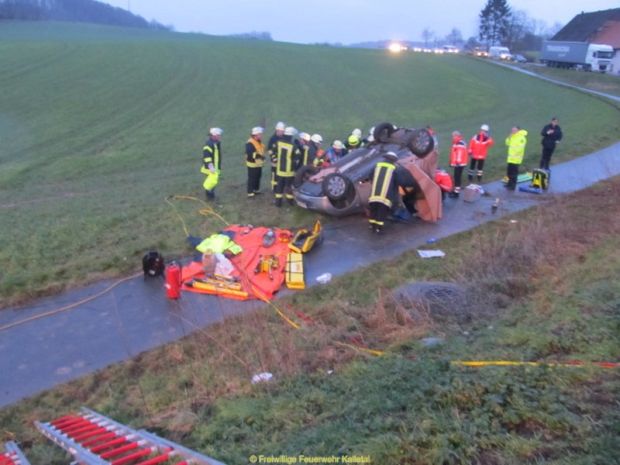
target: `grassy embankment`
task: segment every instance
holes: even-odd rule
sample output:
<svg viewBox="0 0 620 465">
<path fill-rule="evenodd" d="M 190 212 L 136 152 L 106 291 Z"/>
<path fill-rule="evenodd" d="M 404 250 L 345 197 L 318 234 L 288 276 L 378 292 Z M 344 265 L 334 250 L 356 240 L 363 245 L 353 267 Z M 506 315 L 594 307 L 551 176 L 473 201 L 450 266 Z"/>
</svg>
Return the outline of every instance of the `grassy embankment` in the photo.
<svg viewBox="0 0 620 465">
<path fill-rule="evenodd" d="M 251 203 L 245 198 L 245 171 L 241 154 L 249 129 L 258 123 L 271 127 L 280 118 L 305 131 L 322 133 L 326 141 L 345 137 L 355 126 L 366 130 L 380 120 L 415 126 L 430 124 L 438 130 L 445 165 L 450 131 L 460 129 L 469 137 L 482 122 L 490 124 L 497 142 L 487 166 L 488 179 L 500 177 L 504 169 L 503 138 L 513 124 L 520 124 L 532 133 L 525 165 L 535 165 L 539 152 L 537 132 L 553 113 L 560 116 L 566 137 L 553 160 L 566 160 L 612 143 L 620 128 L 620 116 L 615 108 L 592 98 L 465 57 L 416 55 L 391 56 L 383 52 L 213 38 L 204 36 L 67 24 L 2 23 L 0 27 L 0 86 L 11 91 L 0 94 L 0 295 L 3 306 L 73 285 L 137 270 L 141 255 L 150 247 L 157 247 L 167 256 L 186 253 L 180 222 L 163 199 L 170 194 L 201 194 L 202 177 L 198 172 L 202 145 L 209 125 L 224 127 L 224 172 L 219 195 L 220 212 L 231 222 L 289 226 L 309 224 L 315 215 L 296 208 L 275 209 L 268 194 Z M 216 222 L 196 214 L 198 205 L 187 202 L 180 207 L 193 235 L 207 235 L 221 226 Z"/>
<path fill-rule="evenodd" d="M 601 92 L 608 93 L 616 96 L 620 96 L 620 78 L 612 75 L 590 72 L 551 68 L 544 66 L 522 65 L 531 71 L 560 81 Z"/>
<path fill-rule="evenodd" d="M 85 405 L 140 428 L 144 426 L 229 463 L 243 464 L 251 454 L 280 455 L 371 455 L 374 464 L 441 464 L 474 463 L 497 464 L 617 464 L 620 378 L 618 369 L 529 367 L 468 369 L 450 366 L 450 360 L 619 361 L 620 297 L 620 239 L 617 232 L 620 228 L 620 177 L 568 197 L 553 199 L 540 207 L 442 241 L 437 246 L 448 253 L 444 260 L 424 261 L 412 251 L 395 260 L 379 264 L 336 279 L 332 284 L 288 297 L 278 304 L 303 327 L 298 331 L 289 327 L 269 309 L 238 317 L 179 341 L 0 411 L 1 439 L 16 437 L 24 441 L 28 452 L 38 463 L 63 463 L 67 461 L 33 431 L 31 420 L 50 418 Z M 409 281 L 436 280 L 457 282 L 468 288 L 467 297 L 441 309 L 391 297 L 389 289 Z M 274 383 L 251 386 L 250 376 L 263 370 L 274 373 Z M 419 339 L 429 336 L 442 337 L 445 343 L 425 349 Z M 343 345 L 349 344 L 386 351 L 378 358 Z"/>
</svg>

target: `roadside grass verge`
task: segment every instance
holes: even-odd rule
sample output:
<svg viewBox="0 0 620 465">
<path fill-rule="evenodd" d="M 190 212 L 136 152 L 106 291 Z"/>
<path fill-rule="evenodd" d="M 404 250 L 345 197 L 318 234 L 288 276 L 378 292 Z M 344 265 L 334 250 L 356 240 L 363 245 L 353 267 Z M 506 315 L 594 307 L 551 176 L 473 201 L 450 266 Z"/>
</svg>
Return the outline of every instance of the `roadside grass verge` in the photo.
<svg viewBox="0 0 620 465">
<path fill-rule="evenodd" d="M 49 419 L 85 404 L 122 422 L 149 429 L 229 463 L 245 463 L 251 454 L 371 455 L 373 463 L 394 464 L 482 463 L 487 464 L 547 463 L 613 463 L 617 459 L 620 381 L 619 371 L 584 367 L 460 368 L 449 365 L 449 360 L 619 361 L 620 284 L 616 278 L 620 272 L 620 204 L 620 177 L 572 195 L 553 199 L 532 210 L 487 225 L 439 242 L 447 256 L 443 260 L 423 261 L 413 252 L 336 279 L 333 283 L 278 300 L 277 305 L 304 326 L 293 331 L 268 308 L 231 319 L 181 340 L 42 394 L 0 411 L 2 439 L 16 437 L 23 441 L 30 454 L 42 463 L 62 463 L 61 456 L 33 432 L 32 419 Z M 389 290 L 407 281 L 441 280 L 459 283 L 468 290 L 466 299 L 444 312 L 436 313 L 424 303 L 395 299 Z M 256 385 L 249 383 L 253 374 L 271 371 L 276 382 Z M 425 348 L 419 339 L 429 336 L 444 338 L 444 344 Z M 371 357 L 363 348 L 384 350 L 385 356 Z"/>
<path fill-rule="evenodd" d="M 554 163 L 567 160 L 613 143 L 620 130 L 620 114 L 615 107 L 594 98 L 467 57 L 406 54 L 397 57 L 378 51 L 226 39 L 198 35 L 69 24 L 37 24 L 3 22 L 0 26 L 0 48 L 5 66 L 0 69 L 0 85 L 13 91 L 0 93 L 0 264 L 0 306 L 7 306 L 102 278 L 128 274 L 139 268 L 140 258 L 152 246 L 167 256 L 187 254 L 180 223 L 163 198 L 173 194 L 188 194 L 203 198 L 199 170 L 202 145 L 209 126 L 223 126 L 223 171 L 216 209 L 230 222 L 294 227 L 311 225 L 315 215 L 297 208 L 275 209 L 268 194 L 251 201 L 246 200 L 243 146 L 252 125 L 266 125 L 269 133 L 275 122 L 282 119 L 304 131 L 321 133 L 327 143 L 336 138 L 343 139 L 356 126 L 365 131 L 378 122 L 386 120 L 404 126 L 432 125 L 439 134 L 442 165 L 446 165 L 451 130 L 459 129 L 468 139 L 482 123 L 490 124 L 496 144 L 485 167 L 485 181 L 502 176 L 505 168 L 504 137 L 515 123 L 531 131 L 525 166 L 536 166 L 539 156 L 538 131 L 554 113 L 559 116 L 566 136 L 554 156 Z M 198 215 L 196 204 L 179 206 L 192 234 L 206 236 L 220 229 L 220 222 Z"/>
<path fill-rule="evenodd" d="M 601 92 L 608 93 L 616 96 L 620 96 L 620 81 L 619 77 L 600 73 L 552 68 L 544 66 L 521 65 L 531 71 L 560 81 Z"/>
</svg>

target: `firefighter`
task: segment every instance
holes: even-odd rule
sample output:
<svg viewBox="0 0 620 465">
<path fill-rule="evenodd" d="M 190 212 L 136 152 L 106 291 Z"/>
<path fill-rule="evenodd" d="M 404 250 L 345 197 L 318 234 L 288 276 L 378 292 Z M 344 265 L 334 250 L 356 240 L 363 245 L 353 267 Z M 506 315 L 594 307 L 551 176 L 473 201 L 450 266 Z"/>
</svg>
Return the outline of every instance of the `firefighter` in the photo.
<svg viewBox="0 0 620 465">
<path fill-rule="evenodd" d="M 299 150 L 295 144 L 294 137 L 296 130 L 292 127 L 286 127 L 284 131 L 282 139 L 277 141 L 275 149 L 276 170 L 275 174 L 276 184 L 274 190 L 276 207 L 281 207 L 284 196 L 290 204 L 294 205 L 294 197 L 292 191 L 292 187 L 295 174 L 295 168 L 298 164 L 301 157 Z"/>
<path fill-rule="evenodd" d="M 310 154 L 309 156 L 312 161 L 312 165 L 318 168 L 322 168 L 330 165 L 326 158 L 326 154 L 325 150 L 321 147 L 323 140 L 322 136 L 318 134 L 314 134 L 311 136 L 310 149 Z"/>
<path fill-rule="evenodd" d="M 310 148 L 311 138 L 310 134 L 303 132 L 299 133 L 298 146 L 301 154 L 300 163 L 299 167 L 307 165 L 312 164 L 312 160 L 310 158 Z"/>
<path fill-rule="evenodd" d="M 267 152 L 269 156 L 271 163 L 271 190 L 274 191 L 276 182 L 275 176 L 276 168 L 276 145 L 278 141 L 282 139 L 284 135 L 284 131 L 286 126 L 285 123 L 280 121 L 275 126 L 275 132 L 270 138 L 267 145 Z"/>
<path fill-rule="evenodd" d="M 203 185 L 207 200 L 213 200 L 215 197 L 214 191 L 219 181 L 221 166 L 221 138 L 223 131 L 221 128 L 214 127 L 209 130 L 209 137 L 203 147 L 203 164 L 200 172 L 206 175 Z"/>
<path fill-rule="evenodd" d="M 334 140 L 331 147 L 327 150 L 326 155 L 327 161 L 331 164 L 335 163 L 335 162 L 344 157 L 348 153 L 343 143 L 339 140 Z"/>
<path fill-rule="evenodd" d="M 265 155 L 265 147 L 262 141 L 262 135 L 265 130 L 261 127 L 254 127 L 251 131 L 251 136 L 246 143 L 245 147 L 246 163 L 248 172 L 247 189 L 247 194 L 248 198 L 253 198 L 260 193 L 260 181 L 262 173 L 262 167 L 264 163 Z"/>
<path fill-rule="evenodd" d="M 360 129 L 357 128 L 352 131 L 351 135 L 349 135 L 345 144 L 345 146 L 349 151 L 352 150 L 359 148 L 362 146 L 362 133 Z"/>
<path fill-rule="evenodd" d="M 453 198 L 458 198 L 461 190 L 462 176 L 463 171 L 468 163 L 468 153 L 466 144 L 460 132 L 458 131 L 453 131 L 452 136 L 452 145 L 450 155 L 450 164 L 454 169 L 453 177 L 454 179 L 454 190 L 448 195 Z"/>
<path fill-rule="evenodd" d="M 472 137 L 469 143 L 468 152 L 471 157 L 468 175 L 468 177 L 470 183 L 473 179 L 474 174 L 476 174 L 478 183 L 482 181 L 484 163 L 488 153 L 489 148 L 493 146 L 494 141 L 489 134 L 489 126 L 486 124 L 482 124 L 480 128 L 479 132 Z"/>
<path fill-rule="evenodd" d="M 524 157 L 526 144 L 527 144 L 527 131 L 517 126 L 514 126 L 505 141 L 507 148 L 508 146 L 507 167 L 507 173 L 508 183 L 504 186 L 508 189 L 514 191 L 516 187 L 519 169 Z"/>
<path fill-rule="evenodd" d="M 390 151 L 383 155 L 384 160 L 377 163 L 374 170 L 371 191 L 369 199 L 369 228 L 376 233 L 381 233 L 383 229 L 385 221 L 389 214 L 393 206 L 398 194 L 398 184 L 396 172 L 397 167 L 395 162 L 399 159 L 396 154 Z"/>
</svg>

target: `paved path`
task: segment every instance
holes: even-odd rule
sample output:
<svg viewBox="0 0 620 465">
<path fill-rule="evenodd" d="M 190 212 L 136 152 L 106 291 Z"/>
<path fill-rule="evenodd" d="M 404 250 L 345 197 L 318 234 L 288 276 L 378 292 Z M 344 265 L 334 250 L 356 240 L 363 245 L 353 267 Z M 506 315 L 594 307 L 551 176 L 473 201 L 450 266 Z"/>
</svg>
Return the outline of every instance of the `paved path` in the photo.
<svg viewBox="0 0 620 465">
<path fill-rule="evenodd" d="M 239 302 L 216 297 L 184 293 L 180 303 L 166 300 L 160 280 L 145 280 L 140 277 L 126 281 L 101 297 L 65 312 L 0 331 L 0 407 L 120 361 L 129 359 L 142 352 L 180 338 L 196 330 L 233 315 L 263 307 L 261 302 Z M 515 192 L 506 192 L 498 181 L 483 186 L 492 195 L 472 204 L 447 198 L 444 208 L 444 218 L 438 223 L 392 224 L 382 239 L 378 240 L 368 232 L 364 219 L 358 216 L 342 219 L 325 228 L 325 243 L 306 257 L 307 282 L 313 284 L 317 276 L 325 272 L 340 275 L 377 261 L 397 257 L 405 251 L 424 245 L 429 238 L 443 238 L 478 226 L 507 214 L 523 210 L 543 200 L 546 196 Z M 605 149 L 569 162 L 553 166 L 553 177 L 549 195 L 567 193 L 585 188 L 602 180 L 620 174 L 620 142 Z M 0 312 L 0 327 L 39 314 L 82 300 L 107 288 L 114 281 L 107 281 L 42 300 L 27 308 L 6 309 Z M 500 209 L 495 215 L 491 214 L 491 205 L 495 196 L 502 198 Z"/>
</svg>

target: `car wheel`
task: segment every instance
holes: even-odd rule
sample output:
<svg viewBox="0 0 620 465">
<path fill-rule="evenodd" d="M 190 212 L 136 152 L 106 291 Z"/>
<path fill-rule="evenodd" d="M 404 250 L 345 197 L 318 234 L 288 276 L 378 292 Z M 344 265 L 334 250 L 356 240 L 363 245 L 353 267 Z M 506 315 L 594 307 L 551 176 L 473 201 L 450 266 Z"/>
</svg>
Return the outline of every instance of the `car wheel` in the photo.
<svg viewBox="0 0 620 465">
<path fill-rule="evenodd" d="M 312 176 L 320 171 L 319 168 L 309 165 L 304 165 L 297 170 L 294 178 L 293 185 L 296 189 L 299 187 Z"/>
<path fill-rule="evenodd" d="M 413 153 L 420 158 L 423 158 L 434 150 L 434 139 L 430 132 L 426 129 L 415 129 L 408 138 L 406 144 L 409 149 Z"/>
<path fill-rule="evenodd" d="M 336 202 L 344 199 L 348 197 L 353 188 L 352 182 L 350 180 L 339 173 L 332 173 L 325 177 L 322 183 L 323 193 L 332 201 Z"/>
<path fill-rule="evenodd" d="M 379 143 L 388 143 L 392 135 L 395 131 L 394 125 L 388 122 L 384 122 L 377 125 L 374 130 L 373 133 L 374 140 Z"/>
</svg>

